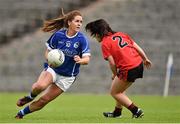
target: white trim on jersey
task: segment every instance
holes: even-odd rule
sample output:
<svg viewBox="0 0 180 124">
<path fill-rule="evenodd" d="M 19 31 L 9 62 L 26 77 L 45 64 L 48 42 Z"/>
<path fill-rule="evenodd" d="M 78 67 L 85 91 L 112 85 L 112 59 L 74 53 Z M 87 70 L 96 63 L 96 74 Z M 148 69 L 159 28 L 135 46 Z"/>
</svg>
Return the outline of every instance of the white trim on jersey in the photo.
<svg viewBox="0 0 180 124">
<path fill-rule="evenodd" d="M 67 29 L 65 32 L 66 37 L 69 38 L 73 38 L 77 36 L 78 32 L 74 35 L 72 36 L 68 36 L 67 33 Z"/>
<path fill-rule="evenodd" d="M 49 46 L 50 48 L 51 46 L 51 49 L 55 47 L 53 46 L 52 45 L 52 38 L 53 40 L 55 35 L 53 35 L 50 41 Z"/>
<path fill-rule="evenodd" d="M 82 54 L 82 56 L 91 56 L 91 54 L 89 53 L 86 53 Z"/>
<path fill-rule="evenodd" d="M 72 76 L 74 76 L 74 71 L 76 66 L 76 62 L 73 67 L 73 69 L 71 75 Z"/>
<path fill-rule="evenodd" d="M 84 50 L 82 50 L 82 54 L 83 53 L 88 49 L 89 44 L 86 39 L 85 37 L 86 46 Z"/>
<path fill-rule="evenodd" d="M 52 50 L 52 48 L 48 45 L 50 44 L 46 43 L 45 44 L 48 50 Z"/>
</svg>

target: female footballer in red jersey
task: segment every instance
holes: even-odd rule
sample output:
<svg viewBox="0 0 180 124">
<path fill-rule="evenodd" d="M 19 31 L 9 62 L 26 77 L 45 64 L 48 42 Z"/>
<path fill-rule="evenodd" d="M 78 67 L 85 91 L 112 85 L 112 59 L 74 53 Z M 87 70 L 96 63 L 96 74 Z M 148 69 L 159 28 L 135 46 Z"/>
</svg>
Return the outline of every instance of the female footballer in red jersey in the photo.
<svg viewBox="0 0 180 124">
<path fill-rule="evenodd" d="M 126 34 L 122 32 L 117 32 L 113 31 L 107 22 L 103 19 L 98 19 L 100 20 L 93 21 L 87 24 L 85 28 L 91 35 L 91 36 L 95 37 L 97 41 L 101 43 L 101 47 L 104 59 L 108 61 L 109 63 L 110 68 L 112 72 L 112 80 L 111 93 L 112 97 L 116 100 L 116 104 L 115 108 L 113 112 L 105 112 L 102 114 L 106 117 L 120 117 L 121 115 L 122 108 L 123 106 L 130 110 L 132 112 L 133 118 L 138 118 L 143 116 L 144 115 L 143 111 L 132 102 L 125 93 L 125 90 L 138 78 L 142 78 L 143 76 L 143 70 L 144 70 L 143 66 L 150 68 L 152 63 L 151 62 L 148 58 L 144 52 L 131 38 L 131 37 Z"/>
</svg>

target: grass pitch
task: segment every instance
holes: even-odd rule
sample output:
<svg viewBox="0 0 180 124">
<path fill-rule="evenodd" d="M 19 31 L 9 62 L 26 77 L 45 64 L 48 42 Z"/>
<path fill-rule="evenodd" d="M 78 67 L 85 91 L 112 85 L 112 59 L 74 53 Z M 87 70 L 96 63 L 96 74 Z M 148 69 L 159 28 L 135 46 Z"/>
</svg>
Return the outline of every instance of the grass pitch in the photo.
<svg viewBox="0 0 180 124">
<path fill-rule="evenodd" d="M 42 110 L 32 113 L 26 116 L 21 120 L 16 120 L 14 117 L 20 108 L 16 106 L 17 99 L 27 94 L 25 93 L 0 93 L 0 123 L 180 123 L 180 96 L 170 96 L 166 98 L 159 96 L 129 96 L 136 104 L 142 108 L 145 114 L 143 118 L 137 119 L 132 119 L 131 114 L 125 107 L 123 110 L 123 118 L 106 118 L 102 116 L 102 112 L 107 111 L 113 111 L 115 103 L 111 96 L 106 94 L 105 95 L 87 94 L 73 94 L 67 93 L 63 94 L 43 108 Z"/>
</svg>

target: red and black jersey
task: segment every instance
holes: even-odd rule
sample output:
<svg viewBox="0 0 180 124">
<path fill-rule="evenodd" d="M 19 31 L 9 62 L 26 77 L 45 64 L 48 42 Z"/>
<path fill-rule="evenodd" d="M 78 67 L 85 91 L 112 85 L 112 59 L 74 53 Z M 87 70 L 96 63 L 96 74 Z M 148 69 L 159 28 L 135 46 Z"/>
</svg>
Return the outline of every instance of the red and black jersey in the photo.
<svg viewBox="0 0 180 124">
<path fill-rule="evenodd" d="M 137 66 L 142 62 L 142 58 L 141 57 L 137 51 L 133 46 L 134 42 L 127 34 L 120 32 L 118 32 L 111 35 L 107 36 L 106 36 L 102 39 L 101 46 L 102 51 L 104 59 L 107 59 L 107 57 L 112 56 L 115 62 L 117 68 L 119 68 L 121 70 L 128 70 L 133 68 Z"/>
</svg>

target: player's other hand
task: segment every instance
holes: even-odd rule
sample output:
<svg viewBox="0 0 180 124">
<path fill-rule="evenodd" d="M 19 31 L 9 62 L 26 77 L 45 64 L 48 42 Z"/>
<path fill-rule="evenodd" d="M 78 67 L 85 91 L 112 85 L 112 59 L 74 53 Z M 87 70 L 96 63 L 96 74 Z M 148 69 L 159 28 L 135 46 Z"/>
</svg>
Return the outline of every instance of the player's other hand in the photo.
<svg viewBox="0 0 180 124">
<path fill-rule="evenodd" d="M 81 59 L 80 56 L 76 55 L 74 57 L 74 61 L 77 63 L 79 63 Z"/>
<path fill-rule="evenodd" d="M 144 59 L 144 64 L 147 69 L 148 69 L 152 66 L 152 62 L 148 59 L 146 59 L 145 61 Z"/>
<path fill-rule="evenodd" d="M 116 76 L 115 74 L 114 74 L 113 73 L 111 78 L 113 81 Z"/>
</svg>

